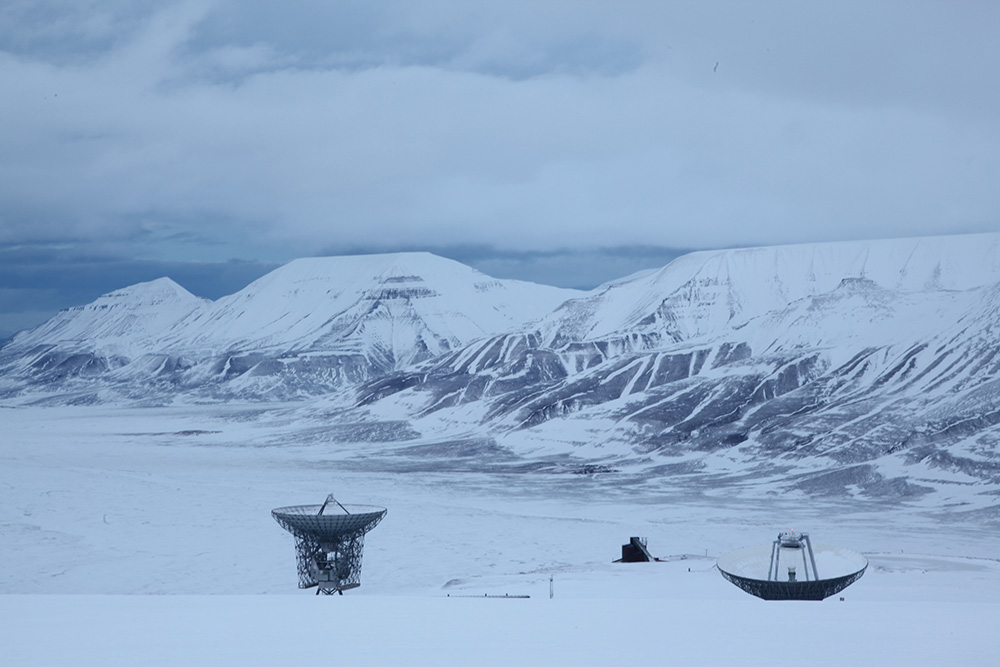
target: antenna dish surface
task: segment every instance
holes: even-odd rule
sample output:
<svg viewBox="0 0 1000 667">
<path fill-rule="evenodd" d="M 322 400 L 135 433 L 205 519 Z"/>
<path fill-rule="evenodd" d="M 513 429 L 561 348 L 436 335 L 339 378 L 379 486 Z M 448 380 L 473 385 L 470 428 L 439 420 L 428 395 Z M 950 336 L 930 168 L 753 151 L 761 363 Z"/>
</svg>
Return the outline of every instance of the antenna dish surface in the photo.
<svg viewBox="0 0 1000 667">
<path fill-rule="evenodd" d="M 371 530 L 380 522 L 387 512 L 385 508 L 366 505 L 349 505 L 343 506 L 349 513 L 338 510 L 335 514 L 327 506 L 323 514 L 319 514 L 324 505 L 299 505 L 273 509 L 271 514 L 279 524 L 291 533 L 309 536 L 320 540 L 340 537 L 356 533 L 365 533 Z"/>
<path fill-rule="evenodd" d="M 864 573 L 868 565 L 867 559 L 859 553 L 841 547 L 826 545 L 812 545 L 807 534 L 796 535 L 793 539 L 786 539 L 788 534 L 782 533 L 774 543 L 741 548 L 725 554 L 717 560 L 717 566 L 724 578 L 752 595 L 770 600 L 790 599 L 821 600 L 842 590 L 859 579 Z"/>
</svg>

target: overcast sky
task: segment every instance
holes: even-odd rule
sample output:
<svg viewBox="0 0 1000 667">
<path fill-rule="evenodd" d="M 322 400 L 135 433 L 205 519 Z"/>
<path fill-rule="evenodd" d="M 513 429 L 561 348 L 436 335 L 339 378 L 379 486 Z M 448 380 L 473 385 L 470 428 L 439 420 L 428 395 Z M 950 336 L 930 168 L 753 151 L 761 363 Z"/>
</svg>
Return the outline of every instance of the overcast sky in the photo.
<svg viewBox="0 0 1000 667">
<path fill-rule="evenodd" d="M 293 257 L 422 249 L 457 259 L 493 275 L 582 288 L 665 263 L 683 250 L 1000 230 L 1000 5 L 994 1 L 636 1 L 300 0 L 291 4 L 268 0 L 5 0 L 0 6 L 0 337 L 119 287 L 167 274 L 197 295 L 218 298 Z"/>
</svg>

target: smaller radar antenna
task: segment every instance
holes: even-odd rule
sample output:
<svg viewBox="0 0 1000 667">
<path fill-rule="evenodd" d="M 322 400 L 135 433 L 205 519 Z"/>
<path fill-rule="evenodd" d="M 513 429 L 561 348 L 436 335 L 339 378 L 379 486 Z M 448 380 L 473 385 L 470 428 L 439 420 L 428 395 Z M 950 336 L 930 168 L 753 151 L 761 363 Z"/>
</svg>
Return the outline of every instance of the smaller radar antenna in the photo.
<svg viewBox="0 0 1000 667">
<path fill-rule="evenodd" d="M 317 594 L 332 595 L 360 586 L 360 577 L 365 534 L 374 528 L 387 513 L 386 508 L 362 505 L 343 505 L 330 493 L 323 505 L 303 505 L 283 507 L 272 510 L 272 515 L 279 525 L 294 536 L 295 542 L 299 588 L 317 587 Z"/>
<path fill-rule="evenodd" d="M 840 547 L 821 545 L 813 545 L 807 533 L 797 533 L 793 530 L 780 532 L 771 544 L 743 548 L 725 554 L 718 559 L 717 566 L 723 577 L 746 592 L 767 600 L 822 600 L 842 590 L 859 579 L 865 572 L 868 562 L 862 555 Z"/>
</svg>

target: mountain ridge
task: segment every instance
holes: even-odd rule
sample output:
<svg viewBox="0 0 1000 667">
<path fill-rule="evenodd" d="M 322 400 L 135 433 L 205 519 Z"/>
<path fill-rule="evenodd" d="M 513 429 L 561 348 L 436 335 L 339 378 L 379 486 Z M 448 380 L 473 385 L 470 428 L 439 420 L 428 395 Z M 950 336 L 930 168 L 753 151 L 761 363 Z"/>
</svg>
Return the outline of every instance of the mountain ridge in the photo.
<svg viewBox="0 0 1000 667">
<path fill-rule="evenodd" d="M 436 455 L 432 469 L 447 468 L 453 451 L 456 465 L 504 465 L 528 459 L 545 466 L 584 460 L 586 469 L 668 474 L 695 487 L 758 485 L 788 493 L 849 495 L 916 502 L 928 494 L 959 506 L 993 507 L 1000 489 L 1000 234 L 694 252 L 658 270 L 641 272 L 585 293 L 490 278 L 458 263 L 424 254 L 295 260 L 228 297 L 206 304 L 163 283 L 112 293 L 98 307 L 134 295 L 137 312 L 160 305 L 165 331 L 151 337 L 124 308 L 85 307 L 64 313 L 61 328 L 49 323 L 0 348 L 0 394 L 6 402 L 121 402 L 146 405 L 191 401 L 296 401 L 294 422 L 318 425 L 298 435 L 330 442 L 411 442 Z M 52 338 L 85 314 L 96 331 L 107 331 L 118 312 L 135 328 L 107 338 L 118 344 L 102 351 L 88 340 Z"/>
<path fill-rule="evenodd" d="M 757 315 L 804 297 L 833 290 L 843 279 L 866 279 L 895 291 L 962 290 L 1000 281 L 1000 234 L 977 234 L 969 235 L 776 246 L 694 252 L 680 257 L 663 268 L 610 282 L 594 291 L 592 296 L 563 305 L 560 310 L 566 311 L 560 320 L 547 328 L 573 328 L 571 339 L 586 340 L 612 336 L 616 331 L 641 329 L 656 321 L 656 307 L 661 306 L 676 318 L 677 309 L 712 300 L 716 310 L 694 322 L 693 329 L 673 332 L 684 338 L 724 326 L 732 320 Z M 752 282 L 758 289 L 749 292 L 741 286 Z M 611 301 L 611 308 L 601 305 Z"/>
<path fill-rule="evenodd" d="M 766 302 L 788 285 L 766 285 L 749 300 L 766 306 L 749 308 L 739 291 L 715 288 L 733 284 L 731 265 L 725 279 L 698 284 L 706 263 L 725 264 L 725 253 L 701 253 L 702 265 L 680 267 L 673 292 L 661 289 L 667 268 L 615 282 L 598 291 L 563 304 L 534 331 L 477 341 L 412 371 L 375 380 L 361 388 L 355 410 L 365 409 L 370 419 L 398 415 L 397 405 L 407 405 L 411 426 L 429 438 L 433 433 L 482 431 L 519 452 L 554 451 L 585 453 L 609 467 L 647 466 L 703 480 L 740 478 L 739 468 L 719 460 L 723 456 L 795 493 L 853 486 L 859 495 L 917 498 L 952 475 L 954 487 L 996 489 L 1000 479 L 996 443 L 1000 441 L 1000 371 L 1000 278 L 994 255 L 998 236 L 978 235 L 934 244 L 906 242 L 895 248 L 887 241 L 877 253 L 852 251 L 850 263 L 828 272 L 821 290 L 793 284 L 774 309 Z M 872 255 L 901 257 L 896 265 L 872 270 Z M 902 468 L 921 471 L 915 477 L 884 474 Z M 852 472 L 824 477 L 829 470 L 846 466 Z M 760 250 L 742 254 L 773 257 L 780 254 Z M 991 502 L 988 489 L 975 502 Z M 785 474 L 794 469 L 796 482 L 788 482 Z M 797 270 L 811 265 L 800 257 Z"/>
<path fill-rule="evenodd" d="M 0 348 L 0 384 L 9 396 L 27 387 L 83 392 L 100 375 L 122 396 L 142 396 L 143 388 L 135 385 L 144 375 L 165 401 L 178 391 L 194 391 L 204 398 L 241 396 L 259 399 L 313 395 L 418 362 L 479 337 L 488 336 L 544 315 L 556 304 L 579 292 L 517 281 L 494 279 L 459 263 L 427 253 L 390 254 L 293 260 L 235 293 L 212 302 L 196 298 L 168 278 L 135 285 L 103 295 L 89 305 L 66 310 L 36 329 L 18 334 Z"/>
</svg>

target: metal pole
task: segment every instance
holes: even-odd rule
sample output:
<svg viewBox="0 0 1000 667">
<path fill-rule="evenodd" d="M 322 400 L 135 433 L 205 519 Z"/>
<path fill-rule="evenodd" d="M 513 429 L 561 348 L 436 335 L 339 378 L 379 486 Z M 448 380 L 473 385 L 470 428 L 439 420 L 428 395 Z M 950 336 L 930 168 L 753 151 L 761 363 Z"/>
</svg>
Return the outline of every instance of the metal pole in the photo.
<svg viewBox="0 0 1000 667">
<path fill-rule="evenodd" d="M 810 539 L 807 534 L 804 538 L 806 542 L 811 562 L 812 562 L 813 574 L 815 580 L 819 579 L 815 561 L 814 554 Z"/>
</svg>

